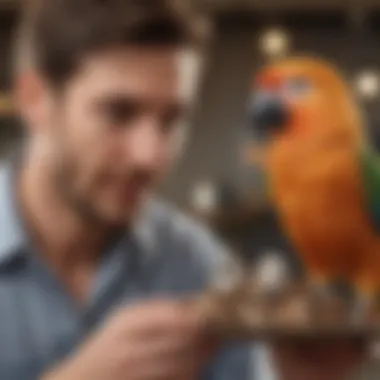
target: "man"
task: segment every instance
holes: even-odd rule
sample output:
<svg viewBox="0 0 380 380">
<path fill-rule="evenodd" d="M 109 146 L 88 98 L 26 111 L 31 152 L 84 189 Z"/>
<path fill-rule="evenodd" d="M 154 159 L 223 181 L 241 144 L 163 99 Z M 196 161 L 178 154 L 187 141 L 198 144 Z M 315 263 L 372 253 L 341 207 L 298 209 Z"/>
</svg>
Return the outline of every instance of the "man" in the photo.
<svg viewBox="0 0 380 380">
<path fill-rule="evenodd" d="M 169 207 L 154 200 L 149 194 L 173 160 L 179 124 L 190 101 L 180 90 L 180 57 L 183 50 L 194 51 L 199 45 L 196 18 L 164 1 L 122 0 L 42 0 L 27 12 L 21 27 L 15 88 L 21 116 L 28 131 L 22 154 L 2 170 L 0 185 L 0 378 L 6 380 L 126 380 L 149 380 L 240 379 L 249 379 L 249 349 L 243 345 L 222 348 L 209 340 L 202 331 L 202 315 L 182 301 L 206 287 L 214 256 L 220 254 L 222 248 L 203 228 L 189 221 Z M 302 360 L 291 345 L 277 350 L 285 379 L 305 378 L 306 370 L 317 378 L 329 379 L 324 366 L 318 373 L 314 362 Z M 347 361 L 358 358 L 352 348 L 345 346 L 339 350 L 339 376 L 348 369 Z M 334 349 L 326 351 L 333 357 Z"/>
</svg>

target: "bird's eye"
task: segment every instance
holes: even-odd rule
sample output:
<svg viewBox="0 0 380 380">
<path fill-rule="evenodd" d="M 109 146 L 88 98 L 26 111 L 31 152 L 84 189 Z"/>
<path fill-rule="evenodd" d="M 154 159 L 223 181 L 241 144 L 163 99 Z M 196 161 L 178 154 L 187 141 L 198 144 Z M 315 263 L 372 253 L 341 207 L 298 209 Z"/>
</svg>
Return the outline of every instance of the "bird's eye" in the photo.
<svg viewBox="0 0 380 380">
<path fill-rule="evenodd" d="M 304 78 L 298 77 L 300 78 L 292 78 L 288 80 L 285 84 L 285 89 L 284 87 L 285 93 L 286 95 L 294 97 L 303 96 L 307 95 L 311 90 L 312 87 L 310 82 L 305 78 Z"/>
</svg>

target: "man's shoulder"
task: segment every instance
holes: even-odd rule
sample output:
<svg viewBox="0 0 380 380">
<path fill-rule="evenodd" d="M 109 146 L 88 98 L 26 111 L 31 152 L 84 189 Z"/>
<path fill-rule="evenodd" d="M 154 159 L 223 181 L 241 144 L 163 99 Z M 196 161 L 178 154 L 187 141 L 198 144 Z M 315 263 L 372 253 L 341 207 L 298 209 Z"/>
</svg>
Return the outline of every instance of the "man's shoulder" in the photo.
<svg viewBox="0 0 380 380">
<path fill-rule="evenodd" d="M 150 232 L 154 235 L 153 240 L 161 247 L 169 247 L 181 253 L 182 257 L 186 258 L 191 261 L 197 267 L 210 270 L 221 264 L 227 256 L 227 248 L 210 228 L 203 222 L 194 218 L 182 211 L 174 205 L 161 199 L 155 199 L 150 203 L 146 217 Z"/>
</svg>

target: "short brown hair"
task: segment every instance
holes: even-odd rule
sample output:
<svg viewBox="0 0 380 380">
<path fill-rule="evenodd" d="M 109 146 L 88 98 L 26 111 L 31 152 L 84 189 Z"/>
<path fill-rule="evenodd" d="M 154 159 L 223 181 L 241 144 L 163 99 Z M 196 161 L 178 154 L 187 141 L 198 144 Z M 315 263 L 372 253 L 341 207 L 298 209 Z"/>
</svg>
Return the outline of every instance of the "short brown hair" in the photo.
<svg viewBox="0 0 380 380">
<path fill-rule="evenodd" d="M 51 84 L 57 86 L 65 82 L 69 76 L 73 74 L 81 58 L 87 54 L 112 46 L 127 45 L 149 45 L 200 46 L 206 41 L 209 34 L 209 23 L 206 17 L 197 13 L 185 4 L 185 0 L 129 0 L 31 0 L 33 4 L 25 9 L 18 34 L 21 46 L 19 50 L 26 49 L 33 57 L 33 62 Z M 22 60 L 28 58 L 18 58 Z"/>
</svg>

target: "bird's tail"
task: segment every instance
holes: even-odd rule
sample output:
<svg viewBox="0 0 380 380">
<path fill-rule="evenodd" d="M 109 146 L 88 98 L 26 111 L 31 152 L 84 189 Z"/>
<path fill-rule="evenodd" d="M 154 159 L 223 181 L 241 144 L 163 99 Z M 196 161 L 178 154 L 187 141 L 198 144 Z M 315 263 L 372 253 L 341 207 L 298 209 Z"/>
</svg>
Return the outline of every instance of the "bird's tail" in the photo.
<svg viewBox="0 0 380 380">
<path fill-rule="evenodd" d="M 379 293 L 380 291 L 380 239 L 377 245 L 366 254 L 363 251 L 363 257 L 364 257 L 362 266 L 358 270 L 354 284 L 356 292 L 356 302 L 354 306 L 356 310 L 354 311 L 358 317 L 357 321 L 366 321 L 377 307 Z"/>
</svg>

